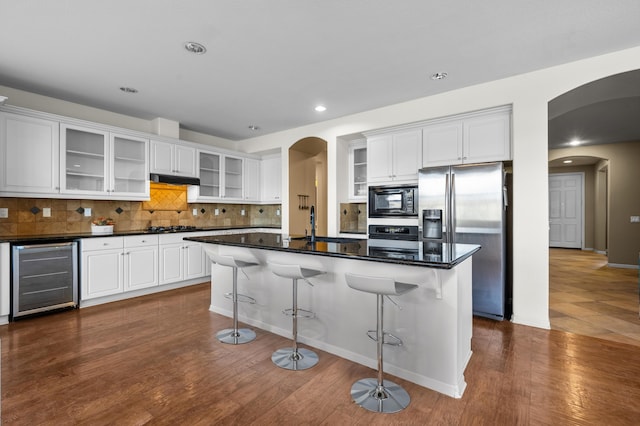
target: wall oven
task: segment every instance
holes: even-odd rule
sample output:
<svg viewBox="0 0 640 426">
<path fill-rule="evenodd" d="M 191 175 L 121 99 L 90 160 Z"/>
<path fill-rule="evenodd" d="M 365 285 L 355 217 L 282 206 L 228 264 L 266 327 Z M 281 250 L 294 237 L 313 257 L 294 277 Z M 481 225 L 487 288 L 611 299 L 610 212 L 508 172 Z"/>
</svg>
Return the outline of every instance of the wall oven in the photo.
<svg viewBox="0 0 640 426">
<path fill-rule="evenodd" d="M 45 244 L 12 245 L 12 304 L 11 315 L 13 319 L 28 315 L 34 314 L 56 309 L 78 307 L 78 283 L 77 242 L 63 242 L 59 243 Z"/>
<path fill-rule="evenodd" d="M 418 186 L 369 186 L 368 208 L 369 218 L 400 217 L 418 217 Z"/>
</svg>

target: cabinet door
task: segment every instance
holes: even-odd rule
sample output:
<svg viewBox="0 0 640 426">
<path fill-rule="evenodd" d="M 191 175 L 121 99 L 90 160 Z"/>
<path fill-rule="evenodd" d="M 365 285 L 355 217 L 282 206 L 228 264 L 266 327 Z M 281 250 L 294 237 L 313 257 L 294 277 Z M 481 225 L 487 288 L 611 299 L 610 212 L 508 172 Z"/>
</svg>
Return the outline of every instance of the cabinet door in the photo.
<svg viewBox="0 0 640 426">
<path fill-rule="evenodd" d="M 349 189 L 348 196 L 351 201 L 362 201 L 367 199 L 367 152 L 366 141 L 363 142 L 353 143 L 349 145 Z"/>
<path fill-rule="evenodd" d="M 148 170 L 148 140 L 125 135 L 111 134 L 110 138 L 111 166 L 110 171 L 111 178 L 110 180 L 111 184 L 110 188 L 112 195 L 119 195 L 127 197 L 136 197 L 141 199 L 145 199 L 149 197 Z"/>
<path fill-rule="evenodd" d="M 392 180 L 392 135 L 385 135 L 383 136 L 377 136 L 367 139 L 367 178 L 368 182 L 387 182 Z"/>
<path fill-rule="evenodd" d="M 158 246 L 152 246 L 150 247 L 138 247 L 125 249 L 124 282 L 124 287 L 125 291 L 133 290 L 150 287 L 157 286 L 159 282 L 158 277 Z"/>
<path fill-rule="evenodd" d="M 167 174 L 172 175 L 174 168 L 173 165 L 173 144 L 164 142 L 154 141 L 150 141 L 150 173 Z"/>
<path fill-rule="evenodd" d="M 76 126 L 61 124 L 61 133 L 60 165 L 61 173 L 60 177 L 61 187 L 61 192 L 79 194 L 106 194 L 110 183 L 108 174 L 109 142 L 108 132 Z"/>
<path fill-rule="evenodd" d="M 0 113 L 0 168 L 0 191 L 10 192 L 51 194 L 59 192 L 59 126 L 57 122 L 31 117 L 7 113 Z"/>
<path fill-rule="evenodd" d="M 463 149 L 464 155 L 463 162 L 468 163 L 499 161 L 511 160 L 510 140 L 510 112 L 501 112 L 482 117 L 482 116 L 466 120 L 464 123 L 464 142 Z"/>
<path fill-rule="evenodd" d="M 197 176 L 196 167 L 196 152 L 195 148 L 178 145 L 174 145 L 174 174 L 185 176 L 193 177 Z"/>
<path fill-rule="evenodd" d="M 224 158 L 224 178 L 223 182 L 224 188 L 223 197 L 226 199 L 235 199 L 239 200 L 243 199 L 243 160 L 242 158 L 225 155 Z"/>
<path fill-rule="evenodd" d="M 421 167 L 422 135 L 422 129 L 393 134 L 393 150 L 392 154 L 393 168 L 393 180 L 418 180 L 418 171 Z"/>
<path fill-rule="evenodd" d="M 463 127 L 461 121 L 437 124 L 423 128 L 423 138 L 422 167 L 461 164 L 463 155 L 462 147 L 463 133 Z"/>
<path fill-rule="evenodd" d="M 244 199 L 247 201 L 259 201 L 260 197 L 260 186 L 259 182 L 260 176 L 260 161 L 255 159 L 244 159 Z"/>
<path fill-rule="evenodd" d="M 261 173 L 260 184 L 261 182 L 261 201 L 266 202 L 272 202 L 279 203 L 281 202 L 282 182 L 282 164 L 281 155 L 265 158 L 262 161 L 260 173 Z"/>
<path fill-rule="evenodd" d="M 123 258 L 124 253 L 122 249 L 112 249 L 108 250 L 99 250 L 82 252 L 82 263 L 81 300 L 86 300 L 98 297 L 122 293 L 124 289 L 123 274 Z"/>
<path fill-rule="evenodd" d="M 205 274 L 206 269 L 205 264 L 205 258 L 204 251 L 200 243 L 186 243 L 183 248 L 184 258 L 184 280 L 203 277 Z"/>
<path fill-rule="evenodd" d="M 199 192 L 199 197 L 206 198 L 221 198 L 221 164 L 222 156 L 219 154 L 204 152 L 199 152 L 199 175 L 200 179 Z"/>
<path fill-rule="evenodd" d="M 184 276 L 183 267 L 183 258 L 182 260 L 183 245 L 181 242 L 176 244 L 167 244 L 165 245 L 161 244 L 159 248 L 159 261 L 160 265 L 159 270 L 159 284 L 161 285 L 175 282 L 182 281 Z"/>
</svg>

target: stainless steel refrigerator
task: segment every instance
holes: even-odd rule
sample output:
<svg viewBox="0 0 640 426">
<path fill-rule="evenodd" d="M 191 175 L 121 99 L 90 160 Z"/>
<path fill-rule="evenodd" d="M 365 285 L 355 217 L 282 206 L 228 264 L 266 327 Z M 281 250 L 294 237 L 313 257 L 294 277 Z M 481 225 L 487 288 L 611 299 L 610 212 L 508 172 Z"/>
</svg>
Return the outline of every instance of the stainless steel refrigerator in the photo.
<svg viewBox="0 0 640 426">
<path fill-rule="evenodd" d="M 429 245 L 436 247 L 441 243 L 461 243 L 478 244 L 483 247 L 473 256 L 473 314 L 501 320 L 507 315 L 508 288 L 507 277 L 507 190 L 505 169 L 503 163 L 477 164 L 437 167 L 421 169 L 419 175 L 419 211 L 421 221 L 424 250 L 428 251 Z"/>
</svg>

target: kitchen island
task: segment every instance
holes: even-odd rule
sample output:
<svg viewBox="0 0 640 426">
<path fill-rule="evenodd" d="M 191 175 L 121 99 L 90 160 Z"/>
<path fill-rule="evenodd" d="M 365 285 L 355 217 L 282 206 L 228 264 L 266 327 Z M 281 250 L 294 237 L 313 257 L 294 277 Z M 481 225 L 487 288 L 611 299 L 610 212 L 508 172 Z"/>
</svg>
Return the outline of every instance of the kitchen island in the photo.
<svg viewBox="0 0 640 426">
<path fill-rule="evenodd" d="M 463 244 L 428 246 L 417 242 L 414 252 L 381 249 L 381 242 L 372 240 L 319 238 L 315 243 L 304 239 L 291 239 L 284 235 L 257 232 L 239 235 L 188 237 L 184 239 L 208 244 L 218 253 L 256 261 L 260 265 L 246 268 L 238 276 L 239 292 L 255 298 L 257 304 L 241 304 L 239 308 L 240 321 L 273 333 L 291 338 L 291 318 L 282 314 L 282 310 L 291 307 L 291 281 L 277 276 L 269 271 L 267 262 L 294 264 L 327 272 L 311 279 L 313 286 L 300 282 L 298 286 L 299 307 L 315 312 L 315 318 L 299 322 L 298 339 L 302 343 L 373 368 L 377 367 L 375 343 L 367 337 L 366 331 L 376 328 L 376 296 L 349 289 L 343 277 L 346 272 L 374 276 L 391 277 L 398 281 L 417 284 L 419 288 L 394 300 L 399 306 L 387 302 L 385 309 L 385 330 L 401 338 L 404 343 L 399 347 L 384 347 L 385 372 L 453 397 L 460 398 L 466 386 L 464 371 L 471 356 L 472 310 L 472 294 L 471 285 L 472 255 L 481 247 Z M 232 274 L 231 268 L 213 264 L 211 271 L 211 311 L 232 317 L 232 302 L 223 295 L 231 290 Z"/>
</svg>

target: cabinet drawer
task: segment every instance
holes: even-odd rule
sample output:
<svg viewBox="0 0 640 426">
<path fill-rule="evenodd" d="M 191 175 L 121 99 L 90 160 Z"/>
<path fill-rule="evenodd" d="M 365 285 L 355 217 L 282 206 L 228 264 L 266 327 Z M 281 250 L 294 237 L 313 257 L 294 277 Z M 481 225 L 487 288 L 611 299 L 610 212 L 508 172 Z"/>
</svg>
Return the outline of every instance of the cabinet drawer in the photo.
<svg viewBox="0 0 640 426">
<path fill-rule="evenodd" d="M 97 238 L 89 238 L 81 240 L 81 250 L 84 251 L 100 250 L 109 249 L 123 248 L 123 237 L 99 237 Z"/>
<path fill-rule="evenodd" d="M 136 247 L 140 247 L 153 246 L 158 245 L 159 241 L 159 235 L 137 235 L 131 236 L 124 237 L 124 248 Z"/>
</svg>

